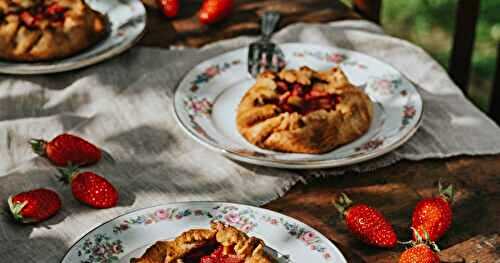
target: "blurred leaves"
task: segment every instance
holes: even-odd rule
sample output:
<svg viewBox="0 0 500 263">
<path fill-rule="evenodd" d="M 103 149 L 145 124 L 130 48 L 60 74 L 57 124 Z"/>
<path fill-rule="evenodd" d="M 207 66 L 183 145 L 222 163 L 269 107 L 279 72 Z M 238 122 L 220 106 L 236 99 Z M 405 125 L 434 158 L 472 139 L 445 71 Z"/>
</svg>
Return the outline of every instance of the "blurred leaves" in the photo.
<svg viewBox="0 0 500 263">
<path fill-rule="evenodd" d="M 458 0 L 383 0 L 382 23 L 387 33 L 406 39 L 424 48 L 445 67 L 448 67 L 454 29 L 455 17 L 455 10 Z M 493 37 L 500 35 L 500 29 L 493 29 L 494 26 L 500 27 L 500 0 L 481 0 L 480 14 L 476 32 L 476 40 L 473 61 L 472 79 L 470 88 L 477 90 L 471 92 L 472 97 L 481 108 L 486 108 L 489 92 L 495 69 L 497 40 Z"/>
</svg>

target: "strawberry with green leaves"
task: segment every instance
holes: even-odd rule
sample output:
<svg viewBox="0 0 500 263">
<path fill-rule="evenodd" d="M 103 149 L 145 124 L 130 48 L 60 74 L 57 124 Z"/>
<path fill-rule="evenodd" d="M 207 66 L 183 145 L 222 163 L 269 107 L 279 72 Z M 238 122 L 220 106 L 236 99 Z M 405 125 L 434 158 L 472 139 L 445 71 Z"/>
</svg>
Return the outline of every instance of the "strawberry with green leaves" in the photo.
<svg viewBox="0 0 500 263">
<path fill-rule="evenodd" d="M 24 223 L 34 223 L 46 220 L 57 213 L 61 207 L 61 200 L 56 192 L 48 189 L 40 188 L 41 189 L 36 189 L 25 192 L 19 193 L 8 198 L 8 205 L 13 216 L 16 221 Z"/>
<path fill-rule="evenodd" d="M 31 139 L 30 143 L 34 152 L 41 156 L 44 156 L 56 166 L 67 166 L 72 165 L 83 166 L 95 164 L 101 159 L 102 152 L 99 148 L 84 139 L 74 135 L 68 134 L 61 134 L 50 141 L 46 141 L 41 139 Z"/>
<path fill-rule="evenodd" d="M 362 241 L 370 245 L 385 248 L 391 248 L 396 246 L 397 242 L 397 237 L 393 228 L 389 222 L 383 215 L 383 214 L 374 208 L 362 203 L 355 204 L 350 200 L 346 194 L 342 193 L 338 199 L 334 204 L 335 206 L 344 217 L 348 229 Z"/>
<path fill-rule="evenodd" d="M 412 219 L 412 228 L 416 229 L 420 236 L 424 236 L 424 232 L 427 232 L 430 240 L 435 241 L 439 240 L 447 231 L 450 227 L 452 222 L 452 214 L 451 203 L 453 199 L 453 187 L 451 185 L 444 189 L 439 182 L 439 191 L 440 195 L 437 197 L 427 198 L 418 202 L 413 212 Z M 413 235 L 413 239 L 416 240 L 417 236 Z"/>
<path fill-rule="evenodd" d="M 119 198 L 118 190 L 107 180 L 103 177 L 95 173 L 88 171 L 84 172 L 80 172 L 75 168 L 71 167 L 67 169 L 60 169 L 62 181 L 69 183 L 74 197 L 83 203 L 95 208 L 110 208 L 116 206 Z"/>
<path fill-rule="evenodd" d="M 428 246 L 424 244 L 419 244 L 417 245 L 412 247 L 404 251 L 400 257 L 399 261 L 397 262 L 402 263 L 440 263 L 440 260 L 438 255 Z"/>
<path fill-rule="evenodd" d="M 423 238 L 416 229 L 412 228 L 414 235 L 415 239 L 414 241 L 404 242 L 402 243 L 410 243 L 411 247 L 405 250 L 401 255 L 399 259 L 398 263 L 440 263 L 440 258 L 436 252 L 439 252 L 439 248 L 437 246 L 433 241 L 429 239 L 429 233 L 423 230 L 424 238 Z"/>
</svg>

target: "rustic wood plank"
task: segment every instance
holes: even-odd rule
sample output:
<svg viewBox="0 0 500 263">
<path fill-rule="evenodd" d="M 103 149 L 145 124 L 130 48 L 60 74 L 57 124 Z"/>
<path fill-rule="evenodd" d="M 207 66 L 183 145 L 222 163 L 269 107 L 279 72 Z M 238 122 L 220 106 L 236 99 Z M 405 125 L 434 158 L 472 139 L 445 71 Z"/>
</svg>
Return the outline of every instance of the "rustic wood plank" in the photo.
<svg viewBox="0 0 500 263">
<path fill-rule="evenodd" d="M 353 173 L 322 179 L 311 179 L 308 184 L 296 186 L 283 197 L 266 205 L 267 208 L 284 213 L 303 221 L 317 229 L 341 247 L 342 251 L 347 254 L 349 262 L 396 262 L 402 249 L 390 250 L 371 248 L 356 240 L 348 231 L 330 202 L 339 192 L 346 192 L 355 200 L 363 201 L 380 209 L 392 222 L 401 241 L 410 239 L 409 225 L 412 211 L 417 201 L 424 197 L 429 197 L 436 193 L 438 179 L 454 184 L 457 190 L 456 198 L 453 205 L 454 217 L 452 228 L 439 243 L 440 247 L 445 251 L 445 249 L 468 240 L 477 235 L 489 235 L 497 233 L 500 228 L 500 207 L 496 204 L 500 202 L 498 174 L 500 170 L 500 155 L 485 157 L 464 157 L 445 160 L 430 160 L 419 162 L 401 162 L 395 165 L 368 173 L 358 174 Z M 467 259 L 480 261 L 484 254 L 480 253 Z"/>
<path fill-rule="evenodd" d="M 260 33 L 260 27 L 259 18 L 262 13 L 268 10 L 272 10 L 279 11 L 283 16 L 280 26 L 281 27 L 297 22 L 326 22 L 345 19 L 360 19 L 359 15 L 337 0 L 296 0 L 292 1 L 282 0 L 238 0 L 231 16 L 218 24 L 207 26 L 200 24 L 197 18 L 197 11 L 200 7 L 202 1 L 196 0 L 188 0 L 182 1 L 182 7 L 179 17 L 175 19 L 166 19 L 156 8 L 155 0 L 144 0 L 148 8 L 148 16 L 147 27 L 145 35 L 139 43 L 141 45 L 167 48 L 173 45 L 181 45 L 193 47 L 199 47 L 206 44 L 220 40 L 243 35 L 256 35 Z"/>
<path fill-rule="evenodd" d="M 498 252 L 500 248 L 500 235 L 496 234 L 490 235 L 479 235 L 459 244 L 453 246 L 445 250 L 440 253 L 440 258 L 442 262 L 450 263 L 471 262 L 489 262 L 496 263 L 500 262 L 500 256 Z"/>
<path fill-rule="evenodd" d="M 457 4 L 453 45 L 449 65 L 449 74 L 456 84 L 467 94 L 467 87 L 469 80 L 470 72 L 475 36 L 477 22 L 479 14 L 480 0 L 459 0 Z"/>
</svg>

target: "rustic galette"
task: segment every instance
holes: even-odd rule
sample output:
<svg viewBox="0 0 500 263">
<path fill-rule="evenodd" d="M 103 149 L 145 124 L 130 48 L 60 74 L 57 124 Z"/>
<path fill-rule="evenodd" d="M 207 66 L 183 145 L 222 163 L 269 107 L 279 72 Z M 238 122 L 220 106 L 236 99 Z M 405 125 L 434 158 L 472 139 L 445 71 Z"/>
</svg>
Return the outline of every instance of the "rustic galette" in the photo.
<svg viewBox="0 0 500 263">
<path fill-rule="evenodd" d="M 330 151 L 342 145 L 352 142 L 368 131 L 373 117 L 373 105 L 368 96 L 359 88 L 350 83 L 340 68 L 336 67 L 326 71 L 318 72 L 306 67 L 302 67 L 297 70 L 283 70 L 279 73 L 265 72 L 258 76 L 255 84 L 246 92 L 237 109 L 237 128 L 246 140 L 259 147 L 282 152 L 305 153 L 316 154 Z"/>
<path fill-rule="evenodd" d="M 0 0 L 0 59 L 15 61 L 40 61 L 64 58 L 75 54 L 93 45 L 104 38 L 107 32 L 107 26 L 104 16 L 93 10 L 82 0 Z"/>
<path fill-rule="evenodd" d="M 145 253 L 139 258 L 131 259 L 131 263 L 269 263 L 273 262 L 264 254 L 264 242 L 257 238 L 248 236 L 244 233 L 233 227 L 225 225 L 218 222 L 212 223 L 211 229 L 195 229 L 184 232 L 174 240 L 168 241 L 159 241 L 147 249 Z"/>
</svg>

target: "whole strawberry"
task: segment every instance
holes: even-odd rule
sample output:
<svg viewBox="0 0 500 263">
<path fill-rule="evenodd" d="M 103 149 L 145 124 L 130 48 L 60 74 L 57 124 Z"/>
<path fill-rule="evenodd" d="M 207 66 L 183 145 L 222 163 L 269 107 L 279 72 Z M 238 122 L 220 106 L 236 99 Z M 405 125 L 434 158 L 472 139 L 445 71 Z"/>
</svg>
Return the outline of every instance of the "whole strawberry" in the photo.
<svg viewBox="0 0 500 263">
<path fill-rule="evenodd" d="M 414 234 L 415 240 L 401 243 L 405 244 L 411 244 L 411 247 L 404 251 L 400 256 L 399 263 L 440 263 L 440 258 L 436 253 L 439 249 L 436 243 L 428 239 L 428 232 L 424 231 L 425 240 L 415 228 L 411 228 Z"/>
<path fill-rule="evenodd" d="M 92 172 L 79 172 L 73 168 L 68 169 L 60 169 L 62 176 L 62 180 L 71 184 L 71 189 L 74 197 L 78 200 L 92 207 L 99 208 L 108 208 L 116 206 L 119 196 L 117 191 L 111 183 L 103 177 Z"/>
<path fill-rule="evenodd" d="M 8 202 L 10 210 L 15 220 L 24 223 L 33 223 L 42 221 L 48 219 L 59 211 L 61 207 L 61 201 L 57 193 L 48 189 L 41 188 L 25 192 L 19 193 L 8 198 Z"/>
<path fill-rule="evenodd" d="M 218 22 L 229 15 L 232 9 L 234 4 L 234 0 L 204 0 L 200 9 L 198 17 L 201 23 L 206 24 L 212 24 Z"/>
<path fill-rule="evenodd" d="M 362 241 L 373 246 L 390 248 L 396 246 L 397 242 L 397 238 L 394 230 L 392 226 L 384 216 L 377 210 L 365 204 L 354 204 L 343 192 L 335 203 L 334 201 L 335 206 L 344 217 L 348 228 L 354 234 Z"/>
<path fill-rule="evenodd" d="M 427 232 L 428 238 L 431 241 L 436 241 L 444 235 L 450 227 L 452 222 L 452 212 L 450 204 L 453 199 L 453 189 L 451 185 L 444 190 L 440 182 L 439 185 L 439 190 L 440 196 L 431 198 L 424 199 L 418 202 L 413 212 L 412 219 L 412 228 L 416 229 L 421 236 L 426 236 L 425 232 Z M 416 236 L 414 234 L 412 239 L 416 240 Z"/>
<path fill-rule="evenodd" d="M 99 148 L 85 140 L 77 136 L 69 134 L 60 134 L 49 142 L 39 139 L 31 139 L 30 143 L 35 153 L 44 156 L 57 166 L 66 166 L 73 165 L 82 166 L 96 164 L 101 158 L 101 151 Z"/>
<path fill-rule="evenodd" d="M 418 244 L 404 251 L 401 255 L 398 262 L 401 263 L 440 263 L 440 259 L 438 255 L 428 246 L 425 244 Z"/>
</svg>

